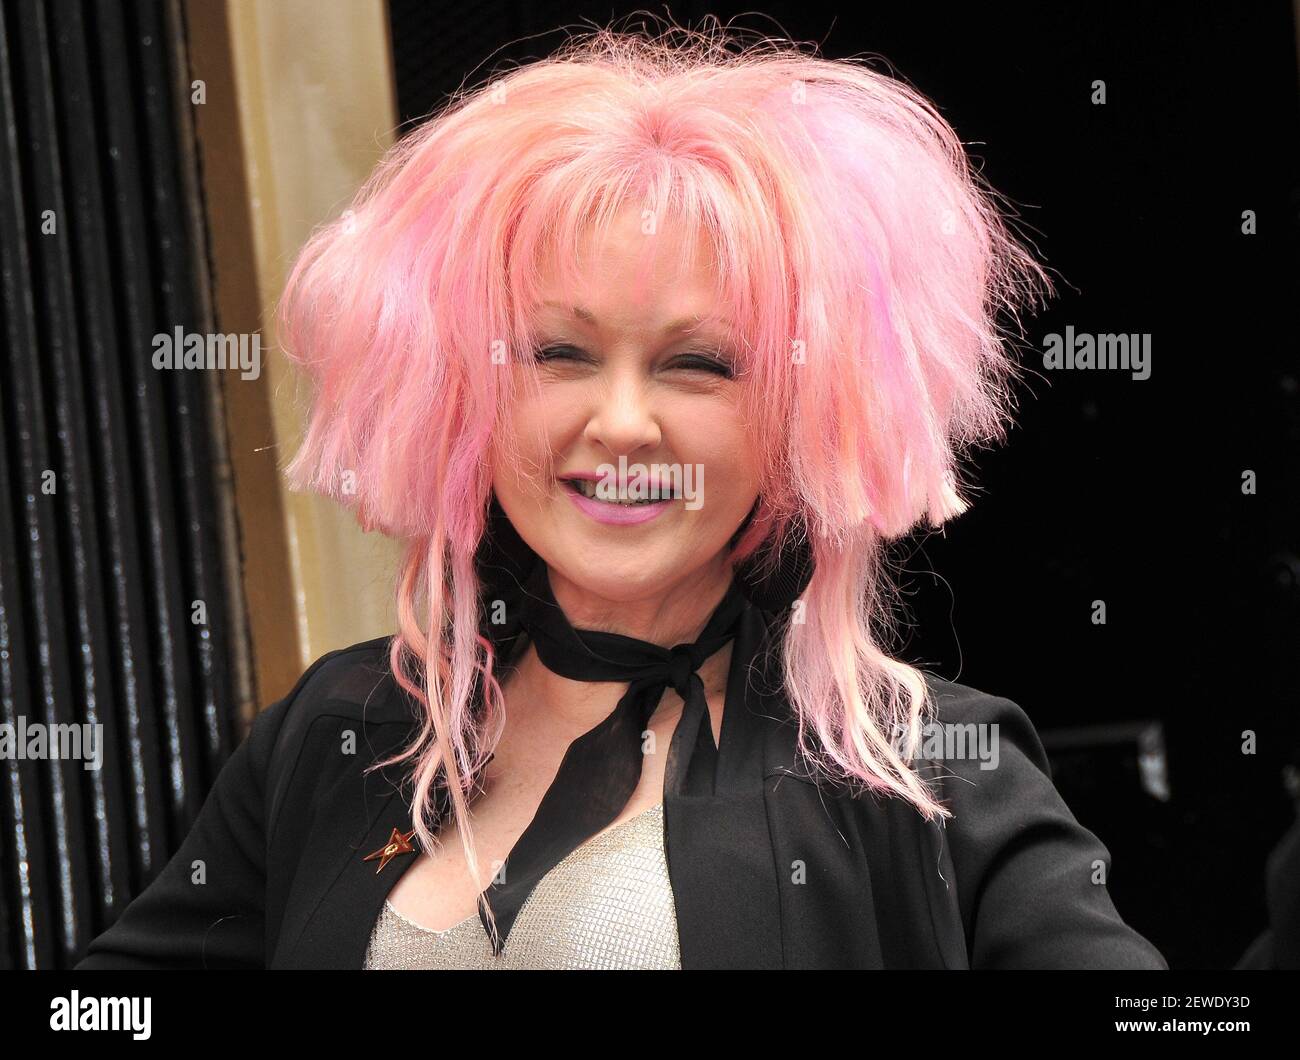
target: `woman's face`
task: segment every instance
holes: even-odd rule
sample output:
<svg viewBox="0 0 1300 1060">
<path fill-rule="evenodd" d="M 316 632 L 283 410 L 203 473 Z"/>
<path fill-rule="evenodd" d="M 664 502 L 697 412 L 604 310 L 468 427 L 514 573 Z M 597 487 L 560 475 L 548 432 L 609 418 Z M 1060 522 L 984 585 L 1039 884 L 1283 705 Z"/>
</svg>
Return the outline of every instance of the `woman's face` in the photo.
<svg viewBox="0 0 1300 1060">
<path fill-rule="evenodd" d="M 524 540 L 547 563 L 558 598 L 562 588 L 616 603 L 660 597 L 676 592 L 708 593 L 731 580 L 724 549 L 758 498 L 759 475 L 740 409 L 741 383 L 727 370 L 735 355 L 716 316 L 710 260 L 703 247 L 696 248 L 689 273 L 677 275 L 675 244 L 664 244 L 638 285 L 637 268 L 646 239 L 665 240 L 675 235 L 643 235 L 637 214 L 623 214 L 601 247 L 585 242 L 577 261 L 580 280 L 575 290 L 561 290 L 555 270 L 544 260 L 542 304 L 536 309 L 540 340 L 535 351 L 541 386 L 536 397 L 517 379 L 515 407 L 505 425 L 519 459 L 511 460 L 508 447 L 494 447 L 494 490 L 503 509 Z M 646 498 L 648 503 L 630 505 L 599 494 L 616 489 L 624 499 Z"/>
</svg>

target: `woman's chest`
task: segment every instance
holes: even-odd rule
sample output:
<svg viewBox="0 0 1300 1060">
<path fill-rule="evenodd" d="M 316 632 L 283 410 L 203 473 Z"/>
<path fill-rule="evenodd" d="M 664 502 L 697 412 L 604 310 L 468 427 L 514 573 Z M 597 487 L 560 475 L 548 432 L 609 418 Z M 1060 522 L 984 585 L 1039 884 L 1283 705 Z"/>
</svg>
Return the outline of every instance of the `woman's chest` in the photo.
<svg viewBox="0 0 1300 1060">
<path fill-rule="evenodd" d="M 452 825 L 445 828 L 437 835 L 437 849 L 420 853 L 390 891 L 387 901 L 403 918 L 428 930 L 442 933 L 478 916 L 478 895 L 502 872 L 511 851 L 528 827 L 559 766 L 564 748 L 540 748 L 523 735 L 510 740 L 506 733 L 498 746 L 481 795 L 471 803 L 471 820 L 479 882 L 472 876 L 460 835 Z M 637 786 L 621 812 L 611 822 L 584 842 L 584 848 L 619 832 L 663 803 L 666 754 L 680 713 L 680 701 L 663 703 L 643 734 L 641 775 Z M 720 720 L 722 703 L 720 694 L 709 697 L 710 712 Z M 616 854 L 609 863 L 617 866 L 621 860 Z"/>
<path fill-rule="evenodd" d="M 731 728 L 715 785 L 701 793 L 665 792 L 661 759 L 649 758 L 633 799 L 605 833 L 663 799 L 658 820 L 663 860 L 647 859 L 651 884 L 640 893 L 664 897 L 667 877 L 681 968 L 942 966 L 959 966 L 963 926 L 956 908 L 956 882 L 941 828 L 921 828 L 915 815 L 884 801 L 850 798 L 795 777 L 793 728 L 767 723 L 771 708 L 751 712 L 752 726 Z M 404 891 L 422 906 L 398 905 L 417 924 L 442 930 L 477 917 L 477 891 L 455 875 L 466 868 L 454 829 L 436 848 L 446 856 L 426 859 L 415 873 L 416 857 L 392 859 L 385 871 L 362 857 L 411 827 L 411 805 L 389 775 L 351 770 L 334 782 L 294 788 L 285 801 L 285 820 L 309 819 L 317 823 L 302 845 L 274 845 L 269 870 L 268 942 L 275 967 L 361 967 L 388 899 L 402 900 L 396 885 L 409 876 Z M 513 825 L 486 850 L 480 837 L 479 856 L 484 869 L 504 857 L 542 792 L 538 789 Z M 378 753 L 402 746 L 395 732 L 369 734 Z M 584 907 L 572 888 L 556 890 L 565 911 Z M 580 867 L 594 877 L 608 865 L 585 860 Z M 664 917 L 656 912 L 655 940 L 667 938 Z M 662 756 L 669 746 L 661 735 L 656 742 Z M 481 816 L 493 804 L 474 803 Z"/>
</svg>

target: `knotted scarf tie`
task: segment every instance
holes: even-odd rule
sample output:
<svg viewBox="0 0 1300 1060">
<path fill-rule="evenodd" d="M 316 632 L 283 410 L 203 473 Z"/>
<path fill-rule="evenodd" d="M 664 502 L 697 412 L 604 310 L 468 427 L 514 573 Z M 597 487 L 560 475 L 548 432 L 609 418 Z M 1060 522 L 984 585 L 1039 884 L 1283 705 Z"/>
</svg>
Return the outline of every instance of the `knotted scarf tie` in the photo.
<svg viewBox="0 0 1300 1060">
<path fill-rule="evenodd" d="M 699 667 L 735 637 L 738 621 L 748 603 L 734 581 L 695 642 L 667 648 L 615 633 L 574 629 L 553 596 L 545 563 L 538 563 L 525 588 L 519 622 L 535 647 L 540 661 L 550 670 L 568 679 L 596 682 L 628 682 L 628 688 L 611 714 L 569 745 L 554 780 L 494 881 L 479 897 L 480 918 L 498 956 L 502 951 L 517 915 L 539 881 L 567 855 L 609 825 L 622 812 L 639 783 L 643 764 L 643 736 L 666 688 L 673 687 L 685 705 L 671 740 L 665 767 L 665 795 L 712 795 L 718 755 Z M 494 935 L 486 915 L 485 901 L 495 916 L 497 931 Z"/>
</svg>

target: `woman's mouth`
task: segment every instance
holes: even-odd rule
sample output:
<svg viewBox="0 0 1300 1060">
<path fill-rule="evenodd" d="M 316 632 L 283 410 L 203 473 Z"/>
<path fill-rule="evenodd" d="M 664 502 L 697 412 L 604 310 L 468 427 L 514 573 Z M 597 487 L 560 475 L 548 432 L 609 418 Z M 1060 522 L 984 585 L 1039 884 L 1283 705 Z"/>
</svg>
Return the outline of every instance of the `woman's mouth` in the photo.
<svg viewBox="0 0 1300 1060">
<path fill-rule="evenodd" d="M 609 500 L 604 495 L 607 491 L 595 479 L 562 479 L 566 492 L 578 509 L 595 521 L 604 525 L 639 525 L 657 518 L 670 509 L 673 497 L 639 497 L 640 491 L 621 490 L 616 494 L 611 488 Z"/>
</svg>

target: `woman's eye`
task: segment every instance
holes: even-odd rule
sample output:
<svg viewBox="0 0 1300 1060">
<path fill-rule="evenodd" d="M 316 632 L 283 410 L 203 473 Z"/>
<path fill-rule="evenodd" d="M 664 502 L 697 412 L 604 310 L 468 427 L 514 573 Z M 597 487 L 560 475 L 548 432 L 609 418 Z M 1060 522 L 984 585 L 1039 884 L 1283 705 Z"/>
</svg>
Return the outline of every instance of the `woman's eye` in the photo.
<svg viewBox="0 0 1300 1060">
<path fill-rule="evenodd" d="M 580 351 L 568 346 L 552 346 L 539 349 L 534 357 L 540 362 L 547 362 L 559 360 L 583 360 L 584 356 Z"/>
<path fill-rule="evenodd" d="M 725 359 L 704 354 L 678 356 L 667 363 L 667 368 L 706 372 L 728 379 L 733 377 L 733 366 Z M 535 355 L 535 359 L 541 363 L 560 361 L 587 362 L 589 358 L 585 353 L 571 346 L 563 345 L 556 345 L 540 348 Z"/>
<path fill-rule="evenodd" d="M 700 370 L 712 373 L 728 379 L 733 377 L 733 370 L 731 364 L 720 358 L 704 355 L 691 355 L 678 358 L 672 363 L 671 367 L 679 367 L 692 370 Z"/>
</svg>

